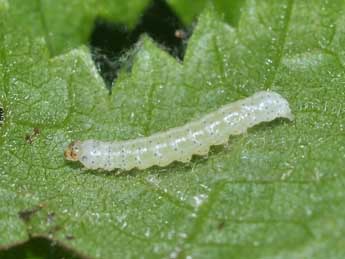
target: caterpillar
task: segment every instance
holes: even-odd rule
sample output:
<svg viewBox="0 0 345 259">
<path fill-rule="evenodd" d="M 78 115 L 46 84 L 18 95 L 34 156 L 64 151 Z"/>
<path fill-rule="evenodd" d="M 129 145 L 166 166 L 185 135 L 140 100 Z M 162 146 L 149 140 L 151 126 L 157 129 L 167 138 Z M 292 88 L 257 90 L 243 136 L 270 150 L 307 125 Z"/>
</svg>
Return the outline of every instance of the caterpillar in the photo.
<svg viewBox="0 0 345 259">
<path fill-rule="evenodd" d="M 287 100 L 277 93 L 270 91 L 260 91 L 249 97 L 226 105 L 215 111 L 208 114 L 197 120 L 191 121 L 183 126 L 170 129 L 164 132 L 159 132 L 147 137 L 142 137 L 124 141 L 107 142 L 96 140 L 75 141 L 68 145 L 64 153 L 65 159 L 72 161 L 80 161 L 83 166 L 87 169 L 99 169 L 109 171 L 116 169 L 129 170 L 134 168 L 145 169 L 155 165 L 163 167 L 175 161 L 185 162 L 189 162 L 193 155 L 207 155 L 211 146 L 216 145 L 226 144 L 230 135 L 236 135 L 245 133 L 247 129 L 262 122 L 268 122 L 280 117 L 293 120 L 293 116 Z"/>
</svg>

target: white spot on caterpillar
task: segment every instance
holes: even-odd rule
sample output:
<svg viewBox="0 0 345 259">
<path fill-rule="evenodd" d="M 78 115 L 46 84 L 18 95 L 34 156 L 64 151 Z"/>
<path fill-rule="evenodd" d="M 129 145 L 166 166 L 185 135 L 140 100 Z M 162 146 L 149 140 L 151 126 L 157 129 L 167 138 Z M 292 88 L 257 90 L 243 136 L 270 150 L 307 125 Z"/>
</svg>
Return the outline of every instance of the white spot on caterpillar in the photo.
<svg viewBox="0 0 345 259">
<path fill-rule="evenodd" d="M 268 122 L 280 117 L 294 120 L 287 100 L 277 93 L 268 91 L 263 91 L 257 93 L 252 96 L 229 104 L 222 107 L 218 110 L 210 113 L 198 120 L 193 121 L 181 127 L 174 128 L 164 132 L 156 133 L 150 136 L 126 141 L 105 142 L 96 140 L 76 141 L 70 144 L 64 153 L 67 160 L 75 161 L 79 161 L 88 169 L 99 169 L 111 171 L 117 168 L 125 170 L 129 170 L 133 168 L 144 169 L 156 165 L 161 166 L 165 166 L 174 161 L 189 162 L 193 155 L 206 155 L 209 151 L 210 146 L 224 144 L 226 144 L 230 135 L 236 135 L 244 133 L 249 128 L 262 122 Z"/>
</svg>

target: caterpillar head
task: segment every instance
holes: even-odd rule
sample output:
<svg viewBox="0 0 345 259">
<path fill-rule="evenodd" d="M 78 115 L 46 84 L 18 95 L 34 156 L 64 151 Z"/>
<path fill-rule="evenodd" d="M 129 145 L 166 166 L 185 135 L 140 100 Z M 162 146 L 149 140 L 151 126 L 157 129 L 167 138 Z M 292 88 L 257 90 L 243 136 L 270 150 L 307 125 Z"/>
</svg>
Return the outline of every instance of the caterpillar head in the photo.
<svg viewBox="0 0 345 259">
<path fill-rule="evenodd" d="M 74 161 L 78 161 L 79 160 L 79 156 L 80 146 L 81 142 L 79 141 L 75 141 L 71 143 L 70 143 L 64 152 L 64 156 L 66 160 Z"/>
</svg>

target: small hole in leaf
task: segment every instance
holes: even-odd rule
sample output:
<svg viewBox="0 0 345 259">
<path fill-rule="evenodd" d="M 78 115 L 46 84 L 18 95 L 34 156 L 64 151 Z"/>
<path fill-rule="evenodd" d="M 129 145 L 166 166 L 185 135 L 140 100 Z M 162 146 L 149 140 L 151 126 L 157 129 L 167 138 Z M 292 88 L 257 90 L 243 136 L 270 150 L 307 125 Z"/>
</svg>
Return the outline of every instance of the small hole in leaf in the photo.
<svg viewBox="0 0 345 259">
<path fill-rule="evenodd" d="M 129 30 L 125 25 L 106 21 L 100 18 L 96 19 L 93 31 L 90 38 L 91 52 L 95 63 L 108 88 L 110 89 L 114 80 L 116 79 L 119 69 L 129 64 L 128 57 L 126 58 L 124 54 L 132 48 L 142 34 L 146 33 L 156 41 L 166 47 L 167 51 L 173 56 L 182 60 L 184 55 L 187 39 L 190 33 L 167 3 L 163 0 L 155 0 L 144 12 L 139 22 L 133 30 Z"/>
</svg>

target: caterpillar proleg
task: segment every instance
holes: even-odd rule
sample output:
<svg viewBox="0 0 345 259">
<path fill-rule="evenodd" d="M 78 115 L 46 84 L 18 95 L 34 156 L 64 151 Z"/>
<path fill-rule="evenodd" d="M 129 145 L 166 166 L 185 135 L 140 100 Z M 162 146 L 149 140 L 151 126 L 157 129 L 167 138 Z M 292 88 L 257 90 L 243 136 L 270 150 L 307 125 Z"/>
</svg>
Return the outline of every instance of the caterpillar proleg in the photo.
<svg viewBox="0 0 345 259">
<path fill-rule="evenodd" d="M 287 100 L 277 93 L 270 91 L 261 91 L 252 96 L 226 105 L 215 111 L 208 114 L 197 120 L 191 121 L 183 126 L 170 129 L 164 132 L 159 132 L 147 137 L 143 137 L 135 139 L 123 141 L 106 142 L 97 140 L 74 141 L 67 148 L 64 153 L 66 160 L 79 161 L 88 169 L 100 169 L 110 171 L 116 169 L 129 170 L 134 168 L 143 169 L 156 165 L 163 167 L 174 161 L 189 162 L 193 155 L 206 155 L 209 151 L 210 146 L 217 145 L 226 144 L 230 135 L 236 135 L 244 133 L 249 128 L 262 122 L 268 122 L 280 117 L 294 120 Z"/>
</svg>

